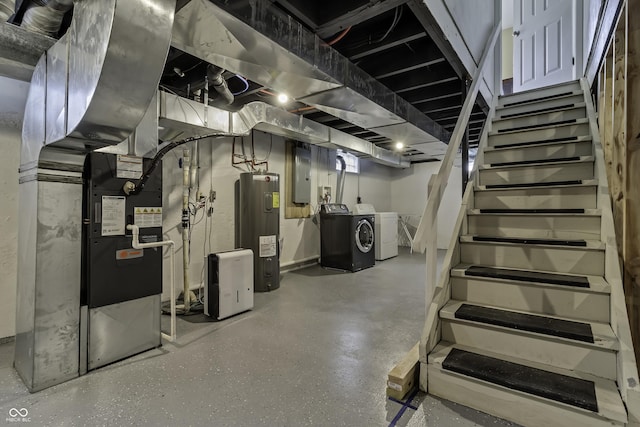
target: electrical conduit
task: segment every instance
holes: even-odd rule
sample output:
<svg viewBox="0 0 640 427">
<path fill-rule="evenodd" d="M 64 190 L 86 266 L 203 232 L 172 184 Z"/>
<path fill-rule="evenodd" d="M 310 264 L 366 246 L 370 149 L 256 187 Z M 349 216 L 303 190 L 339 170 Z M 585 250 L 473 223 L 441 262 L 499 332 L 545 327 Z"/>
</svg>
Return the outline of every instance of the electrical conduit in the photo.
<svg viewBox="0 0 640 427">
<path fill-rule="evenodd" d="M 175 342 L 176 338 L 176 304 L 174 280 L 174 261 L 175 243 L 171 240 L 164 240 L 159 242 L 143 243 L 139 243 L 139 227 L 136 225 L 127 225 L 127 229 L 132 232 L 132 247 L 135 249 L 156 248 L 158 247 L 169 246 L 170 260 L 169 265 L 170 287 L 171 309 L 170 334 L 161 333 L 162 337 L 171 342 Z"/>
</svg>

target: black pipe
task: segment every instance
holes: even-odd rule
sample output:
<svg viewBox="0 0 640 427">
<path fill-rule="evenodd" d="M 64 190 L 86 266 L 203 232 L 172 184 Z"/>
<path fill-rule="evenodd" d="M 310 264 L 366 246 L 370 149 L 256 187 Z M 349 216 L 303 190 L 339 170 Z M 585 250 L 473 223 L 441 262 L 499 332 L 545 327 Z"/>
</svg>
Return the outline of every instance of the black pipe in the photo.
<svg viewBox="0 0 640 427">
<path fill-rule="evenodd" d="M 148 169 L 146 170 L 138 181 L 133 187 L 127 191 L 125 186 L 125 193 L 128 195 L 136 195 L 142 191 L 151 174 L 153 173 L 164 156 L 170 151 L 177 147 L 187 143 L 211 137 L 218 137 L 227 136 L 229 135 L 215 133 L 206 135 L 190 137 L 185 139 L 169 143 L 162 148 L 154 157 Z M 159 144 L 163 142 L 160 139 Z"/>
</svg>

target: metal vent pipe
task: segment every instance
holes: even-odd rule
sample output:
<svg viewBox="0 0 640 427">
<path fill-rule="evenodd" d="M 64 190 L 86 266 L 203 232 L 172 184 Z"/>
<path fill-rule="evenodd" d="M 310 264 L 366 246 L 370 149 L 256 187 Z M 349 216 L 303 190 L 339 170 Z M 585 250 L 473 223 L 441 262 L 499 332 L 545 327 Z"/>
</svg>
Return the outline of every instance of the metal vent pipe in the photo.
<svg viewBox="0 0 640 427">
<path fill-rule="evenodd" d="M 207 68 L 207 76 L 210 84 L 212 84 L 214 88 L 218 93 L 225 101 L 228 106 L 234 102 L 234 96 L 230 91 L 227 85 L 226 81 L 222 76 L 225 70 L 219 67 L 212 64 L 209 64 Z"/>
</svg>

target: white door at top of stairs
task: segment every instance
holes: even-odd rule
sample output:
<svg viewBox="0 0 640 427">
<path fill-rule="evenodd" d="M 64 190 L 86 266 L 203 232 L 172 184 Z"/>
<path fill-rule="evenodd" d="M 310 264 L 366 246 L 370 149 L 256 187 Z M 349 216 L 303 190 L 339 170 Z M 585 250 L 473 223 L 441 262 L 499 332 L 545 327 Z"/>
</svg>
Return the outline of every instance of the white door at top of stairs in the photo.
<svg viewBox="0 0 640 427">
<path fill-rule="evenodd" d="M 571 0 L 514 0 L 513 51 L 513 91 L 517 92 L 539 88 L 569 81 L 576 78 L 574 53 L 575 36 L 576 32 L 573 23 L 574 8 L 582 7 Z"/>
</svg>

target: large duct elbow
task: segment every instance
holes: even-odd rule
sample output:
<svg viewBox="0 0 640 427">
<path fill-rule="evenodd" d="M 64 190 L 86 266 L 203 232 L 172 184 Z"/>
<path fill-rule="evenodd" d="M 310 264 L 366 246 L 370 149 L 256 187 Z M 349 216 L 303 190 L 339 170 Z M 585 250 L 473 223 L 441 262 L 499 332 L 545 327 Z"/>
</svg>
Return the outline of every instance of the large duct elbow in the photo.
<svg viewBox="0 0 640 427">
<path fill-rule="evenodd" d="M 21 26 L 26 29 L 31 31 L 36 32 L 55 38 L 60 30 L 63 18 L 66 13 L 73 8 L 73 0 L 38 0 L 31 4 L 24 14 Z"/>
<path fill-rule="evenodd" d="M 234 97 L 228 88 L 226 80 L 222 76 L 225 70 L 221 68 L 210 63 L 207 68 L 207 75 L 209 83 L 213 85 L 214 88 L 218 93 L 225 101 L 226 104 L 229 105 L 234 102 Z"/>
<path fill-rule="evenodd" d="M 170 43 L 176 0 L 85 0 L 76 2 L 70 28 L 65 35 L 41 57 L 33 74 L 25 111 L 21 164 L 27 168 L 37 162 L 43 147 L 55 147 L 82 153 L 123 142 L 142 120 L 157 89 Z M 50 3 L 61 4 L 71 2 L 58 0 Z"/>
</svg>

